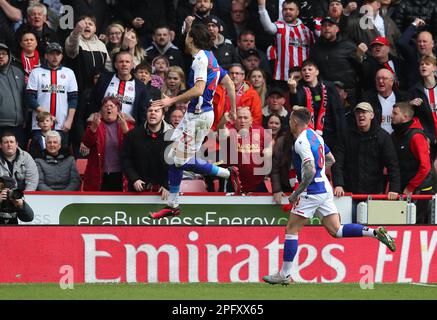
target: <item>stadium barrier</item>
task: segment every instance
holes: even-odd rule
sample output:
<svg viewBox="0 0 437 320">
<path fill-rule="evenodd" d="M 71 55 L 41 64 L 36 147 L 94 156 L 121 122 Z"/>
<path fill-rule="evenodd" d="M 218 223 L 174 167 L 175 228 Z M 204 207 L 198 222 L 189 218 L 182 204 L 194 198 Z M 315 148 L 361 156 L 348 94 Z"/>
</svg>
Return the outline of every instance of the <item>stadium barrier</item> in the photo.
<svg viewBox="0 0 437 320">
<path fill-rule="evenodd" d="M 157 193 L 140 194 L 134 193 L 67 192 L 26 192 L 26 200 L 36 213 L 33 222 L 21 224 L 44 225 L 143 225 L 147 226 L 162 225 L 266 225 L 274 226 L 287 224 L 287 198 L 283 197 L 283 205 L 274 205 L 272 195 L 263 193 L 240 196 L 227 196 L 222 193 L 186 193 L 180 199 L 183 209 L 183 215 L 176 217 L 168 217 L 158 220 L 154 220 L 148 217 L 148 213 L 160 209 L 165 203 Z M 368 199 L 370 195 L 348 195 L 334 200 L 340 213 L 342 223 L 353 223 L 354 200 L 360 201 Z M 406 224 L 407 219 L 395 219 L 390 216 L 382 222 L 376 220 L 371 217 L 367 223 L 373 223 Z M 381 213 L 377 215 L 382 217 L 388 212 L 389 204 L 397 201 L 384 201 L 379 209 Z M 309 222 L 313 225 L 319 225 L 321 221 L 317 215 Z M 373 195 L 372 200 L 387 199 L 384 195 Z M 413 196 L 413 199 L 420 198 L 435 199 L 435 196 Z M 431 221 L 435 224 L 435 204 Z M 400 211 L 397 218 L 404 214 Z"/>
<path fill-rule="evenodd" d="M 154 227 L 134 226 L 8 226 L 0 229 L 0 247 L 0 283 L 59 283 L 61 287 L 75 283 L 100 283 L 211 282 L 260 282 L 262 276 L 276 272 L 280 266 L 283 248 L 284 226 L 158 226 Z M 437 283 L 437 226 L 411 226 L 391 226 L 387 228 L 397 243 L 397 252 L 390 252 L 382 243 L 370 238 L 349 238 L 337 239 L 330 237 L 322 226 L 309 226 L 303 229 L 299 236 L 300 247 L 293 263 L 292 279 L 296 282 L 327 283 L 352 282 L 365 286 L 374 283 Z"/>
</svg>

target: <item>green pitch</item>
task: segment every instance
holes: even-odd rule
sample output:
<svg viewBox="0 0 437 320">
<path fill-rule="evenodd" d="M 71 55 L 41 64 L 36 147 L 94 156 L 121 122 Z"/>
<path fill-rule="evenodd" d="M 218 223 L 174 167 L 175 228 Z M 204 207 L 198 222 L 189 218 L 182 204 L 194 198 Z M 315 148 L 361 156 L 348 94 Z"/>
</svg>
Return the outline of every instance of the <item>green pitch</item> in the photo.
<svg viewBox="0 0 437 320">
<path fill-rule="evenodd" d="M 61 289 L 58 284 L 0 284 L 0 299 L 11 299 L 15 300 L 24 299 L 74 300 L 93 299 L 123 299 L 134 300 L 138 299 L 157 300 L 215 300 L 219 299 L 232 300 L 315 300 L 321 299 L 358 300 L 370 300 L 374 299 L 381 300 L 437 300 L 437 285 L 393 284 L 375 284 L 373 289 L 361 289 L 359 284 L 292 284 L 288 286 L 275 286 L 262 283 L 257 284 L 249 283 L 229 283 L 223 284 L 201 283 L 196 284 L 190 283 L 175 284 L 171 283 L 149 284 L 75 284 L 73 289 Z"/>
</svg>

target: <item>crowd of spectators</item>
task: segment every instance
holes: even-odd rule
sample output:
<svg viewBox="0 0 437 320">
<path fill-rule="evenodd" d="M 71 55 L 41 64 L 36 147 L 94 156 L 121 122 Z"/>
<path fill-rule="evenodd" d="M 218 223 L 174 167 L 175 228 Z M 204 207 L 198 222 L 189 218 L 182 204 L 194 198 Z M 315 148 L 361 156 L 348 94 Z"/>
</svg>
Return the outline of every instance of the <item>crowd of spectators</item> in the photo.
<svg viewBox="0 0 437 320">
<path fill-rule="evenodd" d="M 224 135 L 217 134 L 210 151 L 217 156 L 212 161 L 230 165 L 233 159 L 221 158 L 220 147 L 223 142 L 229 156 L 236 152 L 244 192 L 266 191 L 269 180 L 275 201 L 279 203 L 282 193 L 292 190 L 296 174 L 290 159 L 292 140 L 289 131 L 289 117 L 295 105 L 307 107 L 312 115 L 311 127 L 322 136 L 337 160 L 330 175 L 336 196 L 346 193 L 387 193 L 393 200 L 401 193 L 414 194 L 434 191 L 434 163 L 437 151 L 437 68 L 434 39 L 437 34 L 437 3 L 432 0 L 312 0 L 166 0 L 162 1 L 94 0 L 0 0 L 0 126 L 1 142 L 0 173 L 11 176 L 24 190 L 158 191 L 164 199 L 168 195 L 167 166 L 165 159 L 168 132 L 179 124 L 187 108 L 187 103 L 179 103 L 164 110 L 155 110 L 149 106 L 153 100 L 181 95 L 187 88 L 187 79 L 192 57 L 185 52 L 185 35 L 193 24 L 202 23 L 207 26 L 214 44 L 211 49 L 221 66 L 221 78 L 214 98 L 215 116 L 213 131 L 224 130 Z M 252 174 L 257 164 L 254 154 L 272 158 L 272 170 L 261 175 Z M 233 121 L 229 116 L 230 107 L 229 90 L 236 92 L 237 118 Z M 80 177 L 75 166 L 75 159 L 89 159 L 84 176 Z M 232 191 L 220 182 L 212 191 Z M 72 16 L 64 16 L 65 5 L 73 8 Z M 427 149 L 416 147 L 426 140 Z M 428 217 L 420 217 L 422 223 L 429 222 Z"/>
</svg>

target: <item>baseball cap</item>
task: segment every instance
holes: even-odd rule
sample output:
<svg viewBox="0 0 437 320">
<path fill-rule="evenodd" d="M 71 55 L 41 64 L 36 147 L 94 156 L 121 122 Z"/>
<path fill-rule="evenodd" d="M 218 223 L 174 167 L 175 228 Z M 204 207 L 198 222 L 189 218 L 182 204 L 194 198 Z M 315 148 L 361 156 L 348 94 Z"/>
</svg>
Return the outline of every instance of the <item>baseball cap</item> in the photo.
<svg viewBox="0 0 437 320">
<path fill-rule="evenodd" d="M 259 52 L 255 49 L 248 49 L 250 50 L 242 51 L 241 55 L 243 59 L 245 59 L 252 55 L 254 55 L 258 57 L 259 59 L 260 57 Z"/>
<path fill-rule="evenodd" d="M 340 0 L 329 0 L 329 3 L 335 2 L 342 3 L 340 4 L 344 5 L 344 1 Z"/>
<path fill-rule="evenodd" d="M 390 44 L 388 40 L 387 39 L 387 38 L 380 36 L 377 37 L 372 41 L 370 45 L 378 44 L 387 45 L 385 46 L 390 46 Z"/>
<path fill-rule="evenodd" d="M 327 22 L 328 22 L 332 24 L 338 25 L 338 22 L 336 20 L 329 16 L 324 17 L 321 21 L 321 24 L 323 24 Z"/>
<path fill-rule="evenodd" d="M 284 91 L 281 87 L 275 86 L 274 86 L 270 88 L 267 93 L 267 97 L 270 96 L 270 95 L 275 93 L 280 95 L 283 96 L 284 92 Z"/>
<path fill-rule="evenodd" d="M 213 15 L 209 15 L 203 19 L 204 24 L 207 25 L 211 23 L 214 24 L 220 29 L 222 28 L 222 26 L 221 22 L 219 18 Z"/>
<path fill-rule="evenodd" d="M 369 112 L 372 112 L 373 114 L 373 107 L 369 104 L 371 103 L 366 102 L 362 102 L 358 104 L 357 105 L 354 109 L 355 112 L 358 109 Z"/>
<path fill-rule="evenodd" d="M 10 50 L 8 46 L 6 44 L 2 43 L 0 43 L 0 50 L 4 50 L 8 52 L 8 54 L 10 54 Z"/>
<path fill-rule="evenodd" d="M 62 47 L 59 43 L 53 42 L 51 44 L 50 42 L 46 48 L 46 53 L 49 53 L 55 51 L 59 51 L 57 52 L 63 53 L 63 51 Z"/>
</svg>

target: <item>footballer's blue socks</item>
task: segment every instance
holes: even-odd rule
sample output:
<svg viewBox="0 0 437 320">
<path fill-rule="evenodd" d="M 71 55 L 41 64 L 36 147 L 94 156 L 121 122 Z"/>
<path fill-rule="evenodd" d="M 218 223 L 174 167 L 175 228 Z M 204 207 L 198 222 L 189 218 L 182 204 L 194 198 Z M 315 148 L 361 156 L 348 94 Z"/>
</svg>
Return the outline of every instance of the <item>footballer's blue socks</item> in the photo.
<svg viewBox="0 0 437 320">
<path fill-rule="evenodd" d="M 176 167 L 174 164 L 169 166 L 168 174 L 169 184 L 169 189 L 168 206 L 175 208 L 179 205 L 178 201 L 178 197 L 180 189 L 180 185 L 182 180 L 183 175 L 183 171 L 182 167 Z"/>
<path fill-rule="evenodd" d="M 200 174 L 204 175 L 208 175 L 217 176 L 221 178 L 228 179 L 230 174 L 228 169 L 219 167 L 204 160 L 203 159 L 194 157 L 194 158 L 190 159 L 190 161 L 182 166 L 183 170 L 189 171 Z"/>
<path fill-rule="evenodd" d="M 336 235 L 337 238 L 348 237 L 361 237 L 366 236 L 371 237 L 375 237 L 376 233 L 375 234 L 374 229 L 366 227 L 360 224 L 344 224 L 346 225 L 341 225 Z"/>
<path fill-rule="evenodd" d="M 194 157 L 181 167 L 184 170 L 204 175 L 209 175 L 213 174 L 213 165 L 210 163 L 204 160 L 200 159 L 196 157 Z"/>
<path fill-rule="evenodd" d="M 280 273 L 282 276 L 287 277 L 291 274 L 292 263 L 297 252 L 298 248 L 298 235 L 286 234 L 285 236 L 285 240 L 283 254 L 283 264 Z"/>
</svg>

